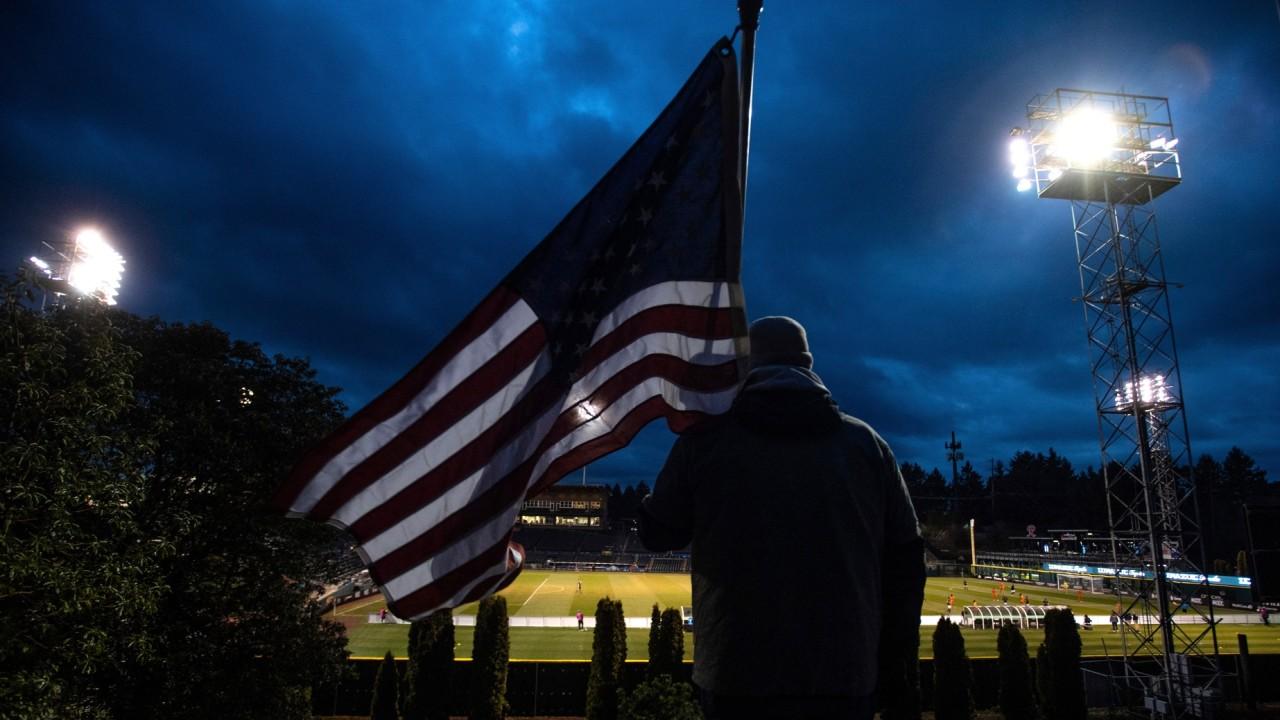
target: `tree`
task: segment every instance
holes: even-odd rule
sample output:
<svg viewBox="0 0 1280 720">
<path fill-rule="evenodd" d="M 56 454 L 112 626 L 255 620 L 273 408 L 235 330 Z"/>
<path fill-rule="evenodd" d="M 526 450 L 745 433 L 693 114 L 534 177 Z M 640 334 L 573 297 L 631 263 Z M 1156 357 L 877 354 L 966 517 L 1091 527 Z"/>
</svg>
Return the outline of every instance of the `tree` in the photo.
<svg viewBox="0 0 1280 720">
<path fill-rule="evenodd" d="M 586 715 L 589 720 L 616 720 L 618 708 L 618 694 L 622 670 L 626 655 L 626 643 L 625 622 L 621 602 L 605 597 L 598 601 L 595 616 L 596 623 L 593 636 L 593 649 L 586 700 Z"/>
<path fill-rule="evenodd" d="M 973 703 L 971 695 L 971 677 L 968 659 L 965 653 L 964 640 L 959 627 L 946 618 L 941 618 L 934 632 L 932 642 L 933 646 L 935 681 L 934 699 L 935 717 L 939 720 L 971 720 L 973 716 Z"/>
<path fill-rule="evenodd" d="M 1259 468 L 1253 458 L 1237 447 L 1233 446 L 1225 455 L 1222 462 L 1222 470 L 1226 487 L 1234 494 L 1239 497 L 1246 497 L 1265 492 L 1267 488 L 1266 471 Z"/>
<path fill-rule="evenodd" d="M 470 716 L 471 720 L 499 720 L 504 717 L 507 709 L 506 690 L 509 656 L 509 628 L 506 599 L 501 596 L 491 596 L 481 601 L 474 630 Z"/>
<path fill-rule="evenodd" d="M 398 684 L 399 678 L 394 658 L 391 652 L 387 651 L 378 669 L 375 679 L 372 697 L 370 715 L 371 720 L 397 720 L 398 690 Z"/>
<path fill-rule="evenodd" d="M 339 533 L 322 525 L 286 519 L 268 504 L 273 491 L 303 450 L 332 430 L 344 416 L 335 390 L 318 384 L 306 361 L 265 355 L 256 344 L 234 341 L 212 325 L 178 325 L 74 300 L 45 312 L 31 308 L 29 285 L 7 284 L 0 356 L 4 432 L 0 454 L 4 482 L 1 611 L 8 636 L 0 644 L 0 662 L 24 671 L 0 690 L 0 703 L 29 717 L 92 716 L 189 718 L 310 717 L 309 687 L 345 671 L 341 626 L 325 621 L 317 598 L 320 582 L 334 571 Z"/>
<path fill-rule="evenodd" d="M 425 619 L 411 623 L 408 652 L 408 666 L 404 681 L 405 689 L 402 695 L 402 715 L 405 720 L 447 720 L 450 706 L 452 670 L 454 659 L 455 631 L 451 609 L 445 609 L 435 613 Z"/>
<path fill-rule="evenodd" d="M 176 549 L 167 538 L 149 536 L 137 515 L 137 505 L 147 491 L 147 459 L 155 438 L 137 437 L 126 443 L 114 439 L 114 427 L 131 406 L 137 353 L 123 343 L 106 310 L 91 302 L 41 313 L 30 310 L 31 286 L 5 281 L 4 326 L 0 331 L 0 407 L 3 411 L 0 439 L 0 527 L 0 617 L 5 633 L 0 643 L 0 666 L 6 668 L 0 687 L 0 705 L 19 718 L 107 717 L 108 698 L 102 697 L 93 679 L 118 662 L 139 663 L 154 657 L 156 648 L 146 629 L 165 592 L 158 567 Z"/>
<path fill-rule="evenodd" d="M 668 608 L 661 613 L 658 625 L 659 629 L 656 640 L 651 648 L 648 667 L 650 678 L 665 674 L 675 678 L 683 661 L 683 626 L 680 612 L 675 608 Z"/>
<path fill-rule="evenodd" d="M 1044 619 L 1045 638 L 1038 651 L 1037 662 L 1037 681 L 1041 705 L 1048 720 L 1082 720 L 1087 713 L 1080 663 L 1082 645 L 1077 625 L 1070 609 L 1053 609 L 1046 612 Z"/>
<path fill-rule="evenodd" d="M 1242 549 L 1237 552 L 1235 574 L 1239 576 L 1249 576 L 1249 569 L 1247 555 L 1246 551 Z"/>
<path fill-rule="evenodd" d="M 618 715 L 621 720 L 701 720 L 702 716 L 698 705 L 694 700 L 691 686 L 683 682 L 677 682 L 667 675 L 659 675 L 640 684 L 630 694 L 623 691 Z"/>
<path fill-rule="evenodd" d="M 1027 644 L 1019 629 L 1011 624 L 1002 626 L 997 637 L 999 665 L 999 705 L 1005 720 L 1033 720 L 1036 715 L 1032 687 L 1032 681 Z"/>
<path fill-rule="evenodd" d="M 661 612 L 657 603 L 654 603 L 651 612 L 651 622 L 648 643 L 648 651 L 649 661 L 647 669 L 649 677 L 654 677 L 657 670 L 654 660 L 659 654 L 660 639 L 661 633 Z"/>
</svg>

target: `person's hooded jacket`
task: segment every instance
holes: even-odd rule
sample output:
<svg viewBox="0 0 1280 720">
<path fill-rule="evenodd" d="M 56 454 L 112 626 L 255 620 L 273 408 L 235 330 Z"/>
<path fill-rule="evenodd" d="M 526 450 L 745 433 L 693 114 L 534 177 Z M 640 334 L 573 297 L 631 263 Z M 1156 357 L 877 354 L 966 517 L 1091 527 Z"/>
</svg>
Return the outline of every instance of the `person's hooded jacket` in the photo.
<svg viewBox="0 0 1280 720">
<path fill-rule="evenodd" d="M 731 696 L 866 696 L 876 688 L 877 660 L 900 669 L 908 654 L 915 659 L 924 580 L 923 550 L 911 502 L 890 447 L 865 423 L 840 412 L 819 377 L 804 366 L 766 365 L 750 371 L 731 410 L 680 436 L 641 511 L 641 539 L 653 551 L 677 550 L 691 543 L 695 646 L 694 682 L 708 692 Z"/>
</svg>

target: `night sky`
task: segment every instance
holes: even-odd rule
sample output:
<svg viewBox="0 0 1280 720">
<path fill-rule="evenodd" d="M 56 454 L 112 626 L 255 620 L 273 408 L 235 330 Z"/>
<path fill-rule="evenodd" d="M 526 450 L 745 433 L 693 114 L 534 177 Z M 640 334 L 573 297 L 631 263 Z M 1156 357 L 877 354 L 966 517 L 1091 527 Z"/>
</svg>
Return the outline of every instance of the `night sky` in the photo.
<svg viewBox="0 0 1280 720">
<path fill-rule="evenodd" d="M 734 2 L 226 2 L 5 3 L 0 22 L 0 261 L 10 270 L 85 223 L 97 224 L 128 259 L 121 307 L 170 321 L 209 321 L 272 352 L 307 357 L 354 411 L 400 377 L 538 242 L 646 128 L 715 41 L 737 24 Z M 1017 193 L 1007 166 L 1006 142 L 1031 96 L 1062 86 L 1169 96 L 1186 181 L 1155 204 L 1173 307 L 1193 452 L 1218 457 L 1237 444 L 1275 476 L 1280 472 L 1280 225 L 1275 162 L 1280 150 L 1280 13 L 1274 0 L 1162 3 L 868 3 L 767 1 L 759 36 L 743 277 L 749 315 L 790 314 L 806 324 L 818 371 L 845 411 L 871 422 L 904 460 L 942 468 L 953 429 L 980 473 L 1019 450 L 1058 450 L 1080 468 L 1098 464 L 1099 451 L 1069 204 Z M 659 422 L 623 450 L 591 466 L 592 482 L 651 481 L 673 438 Z"/>
</svg>

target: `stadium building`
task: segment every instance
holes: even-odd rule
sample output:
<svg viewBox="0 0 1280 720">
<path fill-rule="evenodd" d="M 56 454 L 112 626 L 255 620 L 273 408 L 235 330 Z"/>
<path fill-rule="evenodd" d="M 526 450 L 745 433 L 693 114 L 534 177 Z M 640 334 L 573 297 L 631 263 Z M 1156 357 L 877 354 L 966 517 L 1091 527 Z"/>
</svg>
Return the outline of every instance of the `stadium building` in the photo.
<svg viewBox="0 0 1280 720">
<path fill-rule="evenodd" d="M 519 520 L 522 525 L 530 527 L 550 527 L 603 529 L 606 525 L 609 489 L 603 486 L 591 485 L 554 485 L 537 496 L 524 502 L 522 506 Z"/>
</svg>

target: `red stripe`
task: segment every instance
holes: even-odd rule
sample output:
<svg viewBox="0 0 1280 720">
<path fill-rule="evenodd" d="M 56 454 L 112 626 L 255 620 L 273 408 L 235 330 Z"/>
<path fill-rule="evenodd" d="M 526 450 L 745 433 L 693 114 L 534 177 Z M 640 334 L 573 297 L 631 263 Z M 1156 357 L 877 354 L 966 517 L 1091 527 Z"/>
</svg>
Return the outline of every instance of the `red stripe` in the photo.
<svg viewBox="0 0 1280 720">
<path fill-rule="evenodd" d="M 545 334 L 542 324 L 536 322 L 500 352 L 439 400 L 430 410 L 346 474 L 316 504 L 308 515 L 321 519 L 329 518 L 353 497 L 391 471 L 455 424 L 505 386 L 537 357 L 545 345 Z"/>
<path fill-rule="evenodd" d="M 397 577 L 483 525 L 487 521 L 512 506 L 529 485 L 529 476 L 540 455 L 583 423 L 574 409 L 561 414 L 536 451 L 524 462 L 464 506 L 409 542 L 384 556 L 375 563 L 381 575 L 389 579 Z M 591 398 L 598 407 L 606 407 L 639 383 L 652 377 L 662 377 L 694 391 L 709 392 L 726 389 L 736 383 L 736 362 L 713 366 L 694 366 L 672 356 L 655 355 L 646 357 L 619 372 L 603 385 Z M 423 505 L 407 506 L 393 499 L 379 506 L 385 525 L 360 527 L 361 531 L 375 536 L 419 509 Z M 607 435 L 586 444 L 601 442 Z M 371 513 L 359 519 L 361 525 Z M 619 424 L 631 417 L 630 412 Z"/>
<path fill-rule="evenodd" d="M 360 542 L 365 542 L 437 498 L 454 485 L 463 480 L 490 461 L 495 453 L 552 405 L 563 392 L 563 388 L 548 377 L 538 383 L 499 420 L 454 454 L 352 523 L 348 529 Z"/>
<path fill-rule="evenodd" d="M 662 396 L 654 396 L 637 406 L 621 420 L 612 432 L 576 447 L 553 462 L 543 474 L 542 479 L 527 496 L 533 496 L 571 470 L 628 444 L 638 431 L 654 419 L 665 415 L 673 425 L 687 426 L 705 417 L 705 413 L 674 410 Z M 494 548 L 507 545 L 508 532 L 499 544 L 489 548 L 458 568 L 442 576 L 434 582 L 412 592 L 403 599 L 392 603 L 393 610 L 398 617 L 411 617 L 448 600 L 472 579 L 462 573 L 480 571 L 497 561 Z M 509 570 L 497 577 L 502 583 L 494 588 L 489 582 L 481 582 L 459 604 L 473 601 L 510 583 L 518 573 Z M 384 569 L 379 562 L 377 571 L 370 570 L 375 580 L 381 584 Z M 394 577 L 399 574 L 386 573 L 386 577 Z M 529 471 L 522 466 L 523 475 Z M 509 502 L 497 512 L 510 506 Z"/>
<path fill-rule="evenodd" d="M 721 339 L 733 337 L 734 333 L 732 308 L 711 308 L 681 305 L 665 305 L 647 309 L 632 316 L 592 345 L 582 360 L 580 372 L 585 373 L 598 364 L 641 337 L 653 333 L 674 333 L 702 339 Z"/>
<path fill-rule="evenodd" d="M 516 303 L 520 297 L 503 285 L 496 288 L 438 345 L 398 382 L 354 415 L 336 431 L 309 451 L 295 467 L 274 496 L 273 503 L 283 511 L 288 511 L 297 497 L 317 472 L 335 456 L 374 427 L 390 418 L 416 396 L 450 359 L 492 326 L 494 322 Z"/>
<path fill-rule="evenodd" d="M 439 578 L 435 582 L 413 591 L 401 598 L 392 599 L 391 604 L 394 613 L 400 617 L 413 617 L 426 610 L 439 606 L 473 581 L 483 571 L 500 562 L 508 551 L 510 532 L 494 545 L 478 554 L 462 565 Z M 500 579 L 505 570 L 495 580 Z M 383 583 L 375 577 L 375 582 Z"/>
<path fill-rule="evenodd" d="M 526 494 L 526 498 L 532 498 L 573 471 L 597 459 L 626 446 L 643 427 L 658 417 L 666 417 L 669 428 L 679 434 L 710 416 L 702 411 L 686 411 L 678 410 L 668 404 L 663 396 L 655 396 L 643 402 L 624 418 L 611 433 L 583 444 L 553 462 Z"/>
</svg>

